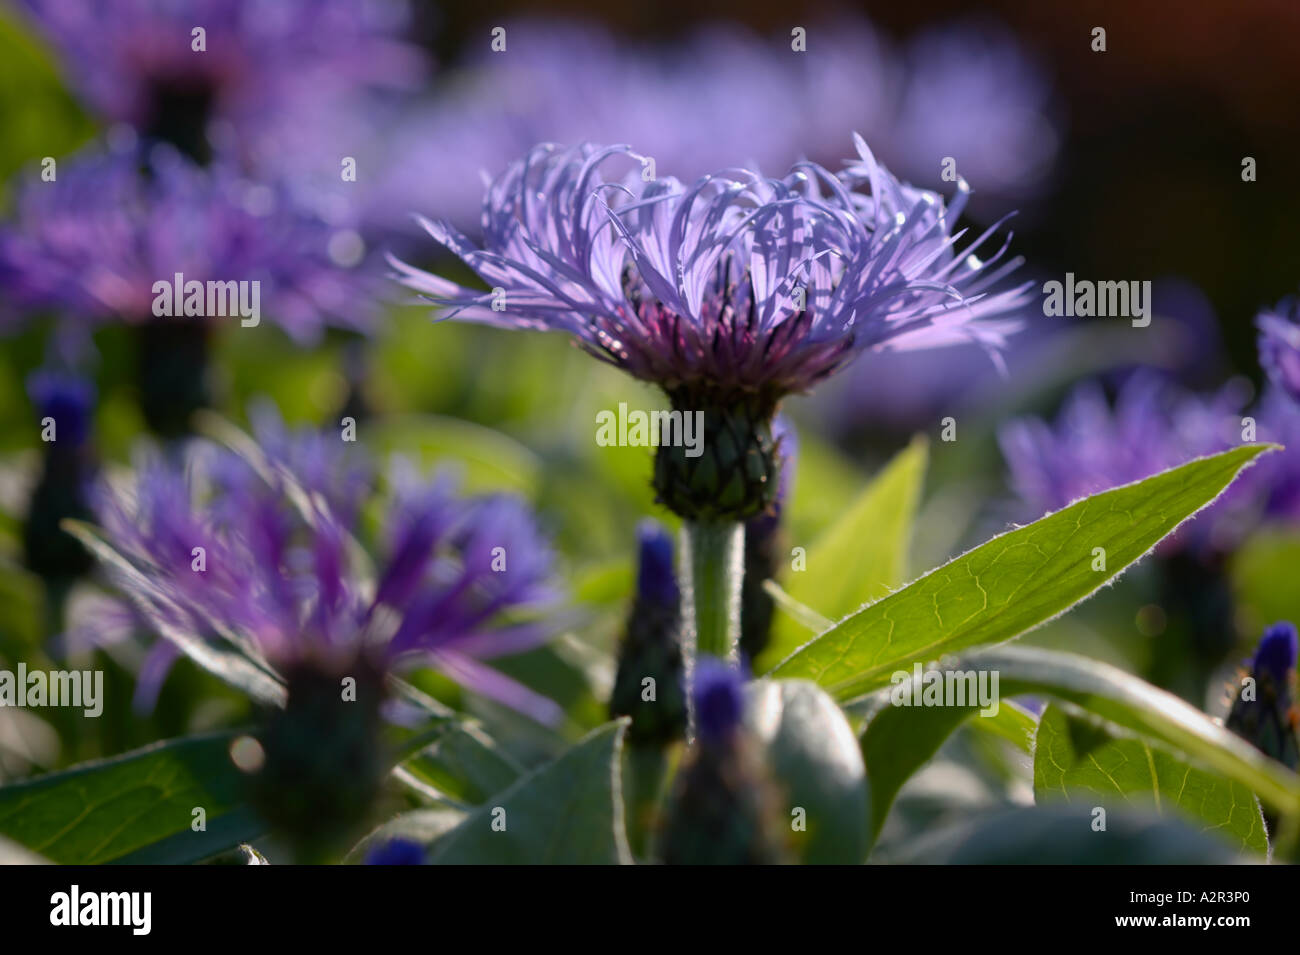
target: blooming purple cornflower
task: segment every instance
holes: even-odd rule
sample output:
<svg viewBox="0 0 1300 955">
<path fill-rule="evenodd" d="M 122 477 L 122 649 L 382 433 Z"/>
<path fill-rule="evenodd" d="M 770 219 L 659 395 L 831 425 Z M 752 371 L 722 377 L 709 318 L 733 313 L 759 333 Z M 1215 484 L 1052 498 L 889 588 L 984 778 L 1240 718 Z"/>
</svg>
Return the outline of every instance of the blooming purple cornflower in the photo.
<svg viewBox="0 0 1300 955">
<path fill-rule="evenodd" d="M 972 340 L 1000 346 L 1011 329 L 994 318 L 1025 299 L 1023 288 L 990 293 L 989 286 L 1018 262 L 994 269 L 974 256 L 991 231 L 957 254 L 953 229 L 969 191 L 963 186 L 950 207 L 938 196 L 895 181 L 858 138 L 859 160 L 840 178 L 813 164 L 800 164 L 784 179 L 767 179 L 743 170 L 727 170 L 685 186 L 672 178 L 643 181 L 638 171 L 620 179 L 605 179 L 602 168 L 614 158 L 642 159 L 626 147 L 537 147 L 490 186 L 484 206 L 484 248 L 478 249 L 446 222 L 424 222 L 431 235 L 493 286 L 504 290 L 505 308 L 494 308 L 494 292 L 477 291 L 395 261 L 403 282 L 463 319 L 506 327 L 566 331 L 592 354 L 664 389 L 697 388 L 725 397 L 755 392 L 778 398 L 810 388 L 864 350 L 910 349 Z"/>
<path fill-rule="evenodd" d="M 273 128 L 309 90 L 318 101 L 343 96 L 358 86 L 410 86 L 424 71 L 423 56 L 399 37 L 407 17 L 406 5 L 396 2 L 355 3 L 350 0 L 20 0 L 20 4 L 59 54 L 77 92 L 100 116 L 130 125 L 147 138 L 171 142 L 195 158 L 205 160 L 214 141 L 236 148 Z"/>
<path fill-rule="evenodd" d="M 1258 343 L 1260 360 L 1272 383 L 1294 401 L 1300 402 L 1300 298 L 1292 297 L 1279 302 L 1277 306 L 1263 311 L 1256 317 L 1256 324 L 1259 331 Z"/>
<path fill-rule="evenodd" d="M 995 350 L 1014 327 L 998 317 L 1025 302 L 1026 287 L 995 291 L 992 286 L 1019 262 L 995 266 L 1006 246 L 985 262 L 974 255 L 995 231 L 990 229 L 958 253 L 953 229 L 969 191 L 963 182 L 953 203 L 896 181 L 857 137 L 859 159 L 837 177 L 816 164 L 800 163 L 785 179 L 768 179 L 742 169 L 725 170 L 686 186 L 672 178 L 650 178 L 649 160 L 623 147 L 539 145 L 490 186 L 483 206 L 484 246 L 478 249 L 447 222 L 423 222 L 432 236 L 474 270 L 490 287 L 482 292 L 393 260 L 402 281 L 464 320 L 505 327 L 568 332 L 589 353 L 665 390 L 677 410 L 704 409 L 707 448 L 722 445 L 726 460 L 696 463 L 660 446 L 656 485 L 667 506 L 690 519 L 706 512 L 741 520 L 764 510 L 775 491 L 770 421 L 784 395 L 808 390 L 866 350 L 918 349 L 975 340 Z M 693 496 L 685 489 L 703 473 L 723 480 Z M 765 487 L 759 493 L 726 484 L 731 479 Z M 605 169 L 617 163 L 632 171 L 608 178 Z"/>
<path fill-rule="evenodd" d="M 133 488 L 103 491 L 97 508 L 106 544 L 116 555 L 108 567 L 150 627 L 202 659 L 210 646 L 235 647 L 263 670 L 282 673 L 307 667 L 340 668 L 356 660 L 384 674 L 411 665 L 432 665 L 467 687 L 549 723 L 560 716 L 557 707 L 483 662 L 534 647 L 549 635 L 540 616 L 559 596 L 551 575 L 551 551 L 526 504 L 506 495 L 459 497 L 448 479 L 423 480 L 410 468 L 395 467 L 391 478 L 378 571 L 373 580 L 369 558 L 355 537 L 360 527 L 355 513 L 346 521 L 330 505 L 339 498 L 339 485 L 314 487 L 299 480 L 289 461 L 319 455 L 320 446 L 301 438 L 295 451 L 286 455 L 283 443 L 266 448 L 242 448 L 240 454 L 201 442 L 191 445 L 185 466 L 157 459 L 141 462 Z M 150 680 L 161 681 L 175 652 L 169 647 L 146 668 Z M 341 499 L 350 507 L 355 498 L 345 486 Z"/>
</svg>

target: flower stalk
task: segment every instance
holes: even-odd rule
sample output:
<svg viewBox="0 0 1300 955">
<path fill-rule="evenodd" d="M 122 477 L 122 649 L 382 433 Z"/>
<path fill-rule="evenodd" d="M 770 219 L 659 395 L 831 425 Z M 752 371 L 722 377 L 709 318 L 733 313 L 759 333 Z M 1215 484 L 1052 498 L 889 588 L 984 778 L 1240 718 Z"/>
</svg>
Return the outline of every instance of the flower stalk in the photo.
<svg viewBox="0 0 1300 955">
<path fill-rule="evenodd" d="M 692 639 L 688 640 L 688 668 L 692 669 L 698 659 L 704 655 L 732 663 L 737 662 L 740 630 L 740 597 L 743 578 L 744 523 L 729 521 L 695 521 L 684 524 L 683 549 L 689 563 L 688 573 L 682 574 L 689 582 L 686 592 L 686 618 Z"/>
</svg>

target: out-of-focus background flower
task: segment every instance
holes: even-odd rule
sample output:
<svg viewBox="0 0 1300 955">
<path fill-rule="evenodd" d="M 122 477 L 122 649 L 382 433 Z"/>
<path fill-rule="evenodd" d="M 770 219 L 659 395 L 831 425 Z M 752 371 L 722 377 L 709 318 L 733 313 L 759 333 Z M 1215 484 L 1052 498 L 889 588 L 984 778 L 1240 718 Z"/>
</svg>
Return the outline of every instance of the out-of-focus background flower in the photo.
<svg viewBox="0 0 1300 955">
<path fill-rule="evenodd" d="M 950 196 L 953 170 L 975 189 L 966 222 L 977 233 L 1005 216 L 1026 279 L 1154 282 L 1153 322 L 1141 329 L 1121 319 L 1045 317 L 1036 294 L 1000 368 L 977 346 L 911 355 L 869 354 L 815 396 L 785 403 L 799 436 L 799 474 L 783 510 L 790 544 L 806 543 L 914 433 L 930 436 L 931 470 L 910 563 L 913 576 L 996 531 L 1090 491 L 1223 446 L 1250 416 L 1264 439 L 1300 438 L 1300 414 L 1259 361 L 1255 320 L 1300 285 L 1300 194 L 1290 181 L 1300 155 L 1300 125 L 1293 122 L 1300 8 L 1287 0 L 1247 0 L 1213 9 L 1169 3 L 1038 5 L 988 0 L 977 10 L 944 0 L 855 8 L 766 2 L 541 5 L 241 0 L 197 5 L 163 0 L 10 0 L 0 9 L 0 664 L 94 657 L 109 675 L 105 716 L 92 723 L 59 711 L 0 711 L 0 780 L 239 719 L 248 704 L 181 660 L 146 716 L 129 706 L 145 646 L 131 640 L 90 648 L 64 638 L 97 603 L 96 577 L 51 587 L 23 563 L 23 531 L 34 489 L 50 471 L 28 378 L 52 370 L 93 381 L 93 458 L 107 475 L 124 468 L 149 429 L 171 440 L 148 401 L 207 407 L 242 424 L 258 399 L 270 399 L 288 423 L 336 428 L 351 415 L 374 455 L 400 450 L 422 465 L 458 470 L 467 492 L 510 491 L 530 500 L 552 537 L 574 604 L 551 644 L 498 662 L 504 673 L 561 704 L 575 727 L 546 730 L 431 671 L 421 688 L 514 729 L 515 744 L 541 751 L 601 712 L 614 676 L 607 658 L 633 588 L 637 517 L 665 518 L 647 482 L 649 449 L 597 447 L 595 413 L 619 405 L 659 408 L 659 396 L 553 338 L 438 322 L 385 278 L 384 251 L 453 274 L 410 214 L 446 219 L 473 236 L 484 182 L 540 141 L 626 143 L 680 180 L 743 163 L 777 176 L 805 157 L 838 169 L 858 131 L 895 175 Z M 1245 488 L 1096 600 L 1028 639 L 1109 659 L 1221 714 L 1223 680 L 1273 620 L 1300 617 L 1300 596 L 1289 583 L 1300 555 L 1300 468 L 1291 454 L 1260 465 Z M 221 319 L 194 341 L 151 338 L 148 285 L 182 268 L 193 278 L 221 277 L 251 256 L 271 287 L 257 328 Z M 911 805 L 919 815 L 951 809 L 921 783 Z M 180 382 L 155 380 L 170 355 L 185 363 Z M 999 782 L 993 770 L 961 791 L 972 800 Z M 1095 27 L 1106 29 L 1106 52 L 1093 50 Z M 205 51 L 193 49 L 193 27 L 205 27 Z"/>
</svg>

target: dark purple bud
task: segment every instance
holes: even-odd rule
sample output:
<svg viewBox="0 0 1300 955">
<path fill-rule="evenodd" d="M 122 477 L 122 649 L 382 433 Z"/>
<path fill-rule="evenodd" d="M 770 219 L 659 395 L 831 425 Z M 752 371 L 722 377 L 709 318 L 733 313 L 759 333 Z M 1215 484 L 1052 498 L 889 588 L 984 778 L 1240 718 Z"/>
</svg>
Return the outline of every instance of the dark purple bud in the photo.
<svg viewBox="0 0 1300 955">
<path fill-rule="evenodd" d="M 740 670 L 709 657 L 702 657 L 696 667 L 692 692 L 695 708 L 697 730 L 702 740 L 712 743 L 722 743 L 730 739 L 739 727 L 744 713 L 743 685 L 744 677 Z"/>
<path fill-rule="evenodd" d="M 639 560 L 637 590 L 638 598 L 655 606 L 676 608 L 680 596 L 674 568 L 674 542 L 671 534 L 655 521 L 642 521 L 638 528 Z"/>
</svg>

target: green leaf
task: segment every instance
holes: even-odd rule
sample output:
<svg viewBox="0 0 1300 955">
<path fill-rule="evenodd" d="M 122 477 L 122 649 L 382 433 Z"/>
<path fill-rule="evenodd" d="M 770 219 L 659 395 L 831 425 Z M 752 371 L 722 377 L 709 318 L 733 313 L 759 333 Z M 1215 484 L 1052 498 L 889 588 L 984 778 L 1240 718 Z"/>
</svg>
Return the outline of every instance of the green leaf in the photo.
<svg viewBox="0 0 1300 955">
<path fill-rule="evenodd" d="M 840 700 L 852 700 L 888 683 L 891 674 L 955 651 L 1008 640 L 1067 610 L 1106 584 L 1202 507 L 1213 501 L 1245 466 L 1273 445 L 1247 445 L 1193 461 L 1141 481 L 1086 498 L 1058 512 L 993 539 L 854 614 L 803 646 L 771 671 L 773 677 L 813 679 Z"/>
<path fill-rule="evenodd" d="M 862 737 L 861 747 L 872 794 L 871 835 L 873 840 L 878 837 L 898 793 L 907 780 L 935 755 L 944 742 L 965 721 L 980 711 L 979 704 L 964 706 L 894 706 L 888 704 L 888 691 L 881 691 L 877 703 L 878 709 Z M 1023 710 L 1001 701 L 996 715 L 975 719 L 975 724 L 999 723 L 997 733 L 1026 751 L 1033 736 L 1034 718 Z"/>
<path fill-rule="evenodd" d="M 868 826 L 871 798 L 862 758 L 854 733 L 842 711 L 819 687 L 806 681 L 777 681 L 761 680 L 748 687 L 747 721 L 766 748 L 768 763 L 785 798 L 785 819 L 791 819 L 794 808 L 804 809 L 805 831 L 792 831 L 792 845 L 800 861 L 810 864 L 858 864 L 864 861 L 870 846 Z"/>
<path fill-rule="evenodd" d="M 442 837 L 456 828 L 465 819 L 465 813 L 454 809 L 421 809 L 400 814 L 378 827 L 358 843 L 349 853 L 345 861 L 354 863 L 363 861 L 370 848 L 397 839 L 407 840 L 431 848 Z"/>
<path fill-rule="evenodd" d="M 807 548 L 805 570 L 787 574 L 785 591 L 793 601 L 835 621 L 873 600 L 880 598 L 905 581 L 907 550 L 913 521 L 923 485 L 928 455 L 926 440 L 917 438 L 891 461 L 859 495 L 852 505 Z M 809 639 L 805 622 L 783 613 L 774 617 L 771 643 L 759 660 L 758 669 L 766 669 L 788 655 Z"/>
<path fill-rule="evenodd" d="M 228 732 L 161 743 L 111 759 L 85 764 L 67 771 L 0 788 L 0 834 L 55 863 L 92 864 L 120 861 L 180 864 L 197 861 L 263 834 L 263 826 L 242 807 L 243 777 L 228 756 L 230 743 L 239 734 Z M 206 812 L 206 831 L 192 832 L 192 810 L 201 806 Z"/>
<path fill-rule="evenodd" d="M 521 770 L 476 723 L 450 723 L 435 741 L 401 764 L 399 776 L 406 775 L 431 790 L 435 798 L 465 806 L 479 805 L 490 796 L 506 788 L 519 778 Z"/>
<path fill-rule="evenodd" d="M 1300 776 L 1268 757 L 1183 700 L 1109 664 L 1074 655 L 1022 646 L 997 648 L 963 656 L 945 664 L 945 669 L 986 669 L 999 674 L 999 694 L 1004 697 L 1027 694 L 1048 695 L 1164 745 L 1190 759 L 1195 765 L 1242 784 L 1268 804 L 1286 813 L 1300 813 Z"/>
<path fill-rule="evenodd" d="M 1196 830 L 1177 819 L 1129 809 L 1107 814 L 1106 831 L 1094 831 L 1090 807 L 1057 805 L 1049 807 L 1019 808 L 972 819 L 910 841 L 892 854 L 872 861 L 914 864 L 1000 865 L 1017 864 L 1051 865 L 1148 864 L 1182 865 L 1203 864 L 1228 864 L 1241 861 L 1226 841 Z"/>
<path fill-rule="evenodd" d="M 625 836 L 619 762 L 626 721 L 621 720 L 598 728 L 558 758 L 524 777 L 466 817 L 457 827 L 439 838 L 429 858 L 435 864 L 620 864 L 632 861 Z"/>
<path fill-rule="evenodd" d="M 477 805 L 491 795 L 504 789 L 518 779 L 523 771 L 497 744 L 478 722 L 462 715 L 403 679 L 390 675 L 388 682 L 395 694 L 407 703 L 423 709 L 435 725 L 425 725 L 399 742 L 397 752 L 402 763 L 393 771 L 398 780 L 417 790 L 429 799 L 466 806 Z"/>
<path fill-rule="evenodd" d="M 1048 707 L 1040 718 L 1034 758 L 1034 791 L 1039 804 L 1058 799 L 1093 806 L 1099 803 L 1110 812 L 1119 803 L 1147 802 L 1162 814 L 1177 806 L 1192 822 L 1201 821 L 1201 831 L 1215 830 L 1238 841 L 1242 848 L 1266 854 L 1268 847 L 1263 818 L 1253 793 L 1245 786 L 1196 768 L 1163 748 L 1136 737 L 1118 737 L 1093 720 L 1070 716 L 1056 704 Z"/>
</svg>

